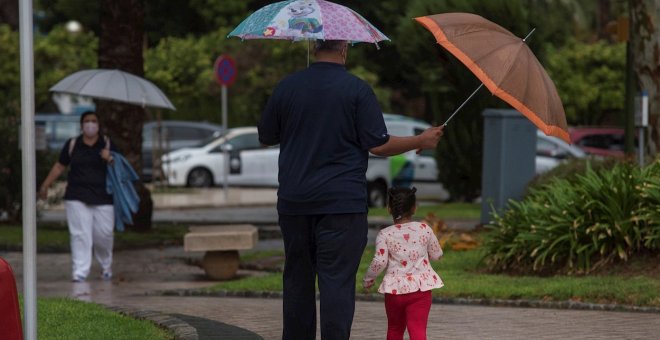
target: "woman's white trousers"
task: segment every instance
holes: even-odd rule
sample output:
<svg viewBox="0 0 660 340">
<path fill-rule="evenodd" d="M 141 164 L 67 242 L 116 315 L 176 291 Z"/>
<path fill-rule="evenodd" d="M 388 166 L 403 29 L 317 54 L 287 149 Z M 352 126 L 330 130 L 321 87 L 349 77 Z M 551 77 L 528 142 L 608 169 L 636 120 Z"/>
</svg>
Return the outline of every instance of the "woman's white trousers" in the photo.
<svg viewBox="0 0 660 340">
<path fill-rule="evenodd" d="M 67 219 L 70 233 L 70 243 L 72 255 L 72 280 L 82 280 L 86 279 L 90 271 L 92 260 L 92 252 L 102 268 L 103 273 L 112 275 L 111 267 L 112 263 L 113 236 L 114 222 L 114 209 L 113 205 L 89 205 L 79 201 L 66 200 L 65 203 Z"/>
</svg>

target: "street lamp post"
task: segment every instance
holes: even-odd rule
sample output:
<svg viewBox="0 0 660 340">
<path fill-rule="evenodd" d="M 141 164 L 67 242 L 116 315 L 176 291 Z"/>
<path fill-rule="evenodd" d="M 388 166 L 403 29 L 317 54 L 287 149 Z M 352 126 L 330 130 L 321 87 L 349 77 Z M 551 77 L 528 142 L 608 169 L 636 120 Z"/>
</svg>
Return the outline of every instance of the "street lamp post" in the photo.
<svg viewBox="0 0 660 340">
<path fill-rule="evenodd" d="M 36 332 L 36 250 L 36 172 L 34 124 L 34 90 L 33 15 L 32 0 L 20 0 L 19 9 L 20 55 L 21 103 L 21 132 L 22 160 L 22 204 L 23 226 L 23 263 L 24 309 L 24 339 L 29 340 L 37 339 Z"/>
</svg>

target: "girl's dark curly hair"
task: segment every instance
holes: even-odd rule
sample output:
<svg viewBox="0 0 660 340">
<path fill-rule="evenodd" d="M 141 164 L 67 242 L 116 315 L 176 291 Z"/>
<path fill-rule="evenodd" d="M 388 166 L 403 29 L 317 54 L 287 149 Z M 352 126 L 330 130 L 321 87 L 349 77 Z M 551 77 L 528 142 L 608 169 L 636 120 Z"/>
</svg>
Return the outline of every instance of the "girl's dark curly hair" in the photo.
<svg viewBox="0 0 660 340">
<path fill-rule="evenodd" d="M 415 195 L 416 191 L 415 187 L 411 188 L 396 187 L 388 189 L 388 201 L 387 203 L 394 220 L 399 220 L 405 217 L 412 217 L 416 203 L 416 197 Z"/>
</svg>

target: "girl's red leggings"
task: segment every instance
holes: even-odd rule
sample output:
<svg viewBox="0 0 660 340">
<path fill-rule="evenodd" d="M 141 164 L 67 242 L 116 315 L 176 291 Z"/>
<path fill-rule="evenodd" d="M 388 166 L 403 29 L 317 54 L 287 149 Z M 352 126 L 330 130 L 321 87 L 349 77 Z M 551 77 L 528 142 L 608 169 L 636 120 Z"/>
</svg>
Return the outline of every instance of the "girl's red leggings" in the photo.
<svg viewBox="0 0 660 340">
<path fill-rule="evenodd" d="M 426 332 L 428 316 L 430 310 L 432 299 L 431 290 L 423 292 L 419 291 L 412 293 L 399 295 L 385 294 L 385 307 L 388 320 L 387 340 L 402 340 L 407 327 L 410 340 L 426 340 Z"/>
</svg>

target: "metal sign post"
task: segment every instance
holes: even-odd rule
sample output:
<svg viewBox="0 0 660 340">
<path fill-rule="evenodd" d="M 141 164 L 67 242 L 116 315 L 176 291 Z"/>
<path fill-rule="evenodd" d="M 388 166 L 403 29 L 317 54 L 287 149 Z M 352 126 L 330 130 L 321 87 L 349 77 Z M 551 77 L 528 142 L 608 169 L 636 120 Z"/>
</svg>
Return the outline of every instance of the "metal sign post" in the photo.
<svg viewBox="0 0 660 340">
<path fill-rule="evenodd" d="M 223 133 L 226 134 L 228 129 L 227 106 L 227 88 L 235 81 L 236 75 L 236 69 L 234 60 L 230 57 L 225 55 L 221 55 L 216 60 L 214 66 L 214 72 L 217 81 L 221 86 L 221 100 Z M 223 150 L 224 167 L 223 176 L 223 186 L 225 201 L 228 201 L 228 176 L 230 169 L 229 149 L 225 147 Z"/>
<path fill-rule="evenodd" d="M 228 176 L 230 169 L 230 160 L 229 151 L 227 147 L 222 148 L 224 162 L 223 163 L 224 167 L 223 176 L 223 187 L 225 199 L 225 202 L 228 202 Z M 221 97 L 222 117 L 222 121 L 223 133 L 226 134 L 227 128 L 227 85 L 221 85 Z"/>
<path fill-rule="evenodd" d="M 638 129 L 638 155 L 639 163 L 640 167 L 644 166 L 645 162 L 644 155 L 645 157 L 645 130 L 648 125 L 648 113 L 649 109 L 648 94 L 646 91 L 642 91 L 641 96 L 636 97 L 635 118 L 635 124 Z"/>
</svg>

